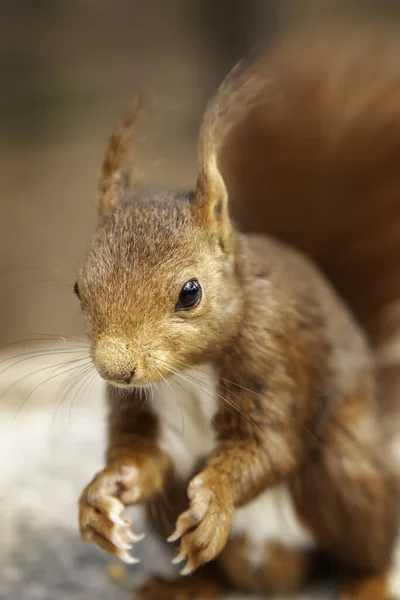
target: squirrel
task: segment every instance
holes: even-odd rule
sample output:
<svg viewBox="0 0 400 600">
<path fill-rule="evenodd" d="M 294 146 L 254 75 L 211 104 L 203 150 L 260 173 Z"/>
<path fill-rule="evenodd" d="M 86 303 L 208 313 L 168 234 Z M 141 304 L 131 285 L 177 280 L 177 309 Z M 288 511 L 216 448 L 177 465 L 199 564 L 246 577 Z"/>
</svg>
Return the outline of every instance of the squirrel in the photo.
<svg viewBox="0 0 400 600">
<path fill-rule="evenodd" d="M 182 564 L 181 578 L 173 582 L 154 578 L 136 592 L 135 599 L 212 599 L 227 589 L 255 592 L 289 593 L 301 589 L 311 574 L 316 555 L 323 552 L 342 568 L 341 600 L 386 600 L 400 595 L 394 569 L 398 536 L 398 419 L 396 347 L 396 303 L 400 298 L 400 175 L 400 73 L 395 41 L 369 32 L 321 32 L 281 39 L 260 56 L 244 59 L 225 79 L 206 109 L 200 131 L 198 179 L 194 191 L 175 192 L 134 187 L 129 149 L 139 104 L 126 113 L 112 135 L 101 170 L 98 198 L 99 226 L 77 275 L 75 290 L 85 316 L 94 365 L 108 385 L 109 413 L 105 466 L 86 487 L 79 500 L 80 535 L 128 563 L 138 562 L 129 552 L 143 537 L 132 532 L 132 521 L 122 513 L 128 505 L 144 504 L 155 528 L 177 548 L 174 564 Z"/>
</svg>

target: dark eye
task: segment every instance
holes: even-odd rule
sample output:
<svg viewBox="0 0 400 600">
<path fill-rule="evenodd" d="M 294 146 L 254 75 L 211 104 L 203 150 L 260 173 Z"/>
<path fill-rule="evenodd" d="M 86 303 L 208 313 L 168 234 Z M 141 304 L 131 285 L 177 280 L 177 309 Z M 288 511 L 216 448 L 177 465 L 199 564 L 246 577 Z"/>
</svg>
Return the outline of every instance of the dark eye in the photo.
<svg viewBox="0 0 400 600">
<path fill-rule="evenodd" d="M 80 296 L 79 288 L 77 282 L 74 285 L 74 292 L 77 297 L 80 300 L 81 299 Z"/>
<path fill-rule="evenodd" d="M 176 307 L 176 311 L 188 310 L 193 308 L 198 305 L 201 299 L 202 293 L 200 283 L 195 279 L 186 282 L 181 290 L 179 298 Z"/>
</svg>

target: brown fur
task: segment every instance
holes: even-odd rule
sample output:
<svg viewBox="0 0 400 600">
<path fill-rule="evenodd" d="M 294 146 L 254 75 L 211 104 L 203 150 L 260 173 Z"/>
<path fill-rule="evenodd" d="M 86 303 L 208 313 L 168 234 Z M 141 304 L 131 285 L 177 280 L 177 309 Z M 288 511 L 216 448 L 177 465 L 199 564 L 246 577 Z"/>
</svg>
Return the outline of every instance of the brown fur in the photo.
<svg viewBox="0 0 400 600">
<path fill-rule="evenodd" d="M 265 560 L 255 567 L 250 560 L 251 549 L 245 538 L 235 538 L 230 541 L 221 554 L 218 561 L 223 571 L 235 589 L 252 593 L 269 592 L 283 594 L 291 594 L 299 592 L 307 580 L 310 570 L 312 558 L 309 554 L 300 550 L 285 547 L 278 544 L 269 544 L 265 552 Z"/>
<path fill-rule="evenodd" d="M 143 103 L 143 98 L 138 97 L 127 112 L 126 111 L 110 139 L 105 157 L 104 158 L 100 174 L 98 196 L 98 209 L 99 215 L 103 218 L 109 216 L 125 192 L 132 188 L 132 177 L 133 171 L 131 161 L 131 155 L 132 133 L 139 113 Z"/>
<path fill-rule="evenodd" d="M 344 583 L 343 590 L 339 600 L 374 600 L 378 599 L 385 600 L 390 600 L 387 591 L 387 576 L 385 572 L 384 574 L 375 575 L 357 580 L 351 580 Z"/>
<path fill-rule="evenodd" d="M 93 341 L 93 353 L 96 366 L 106 379 L 123 383 L 132 370 L 136 370 L 136 383 L 143 383 L 169 375 L 168 364 L 176 368 L 180 362 L 195 364 L 220 352 L 235 332 L 242 296 L 235 270 L 235 262 L 231 254 L 226 255 L 220 246 L 218 238 L 205 227 L 198 226 L 193 221 L 189 195 L 142 192 L 137 199 L 117 207 L 113 216 L 97 233 L 85 264 L 78 276 L 83 311 L 87 314 L 88 331 Z M 199 308 L 191 312 L 174 313 L 174 308 L 182 285 L 193 276 L 208 282 Z M 217 300 L 223 293 L 227 301 L 222 304 Z M 159 260 L 163 254 L 168 260 Z"/>
<path fill-rule="evenodd" d="M 348 30 L 344 26 L 341 30 L 311 32 L 277 44 L 267 56 L 249 67 L 239 69 L 218 99 L 216 127 L 223 141 L 220 159 L 230 198 L 230 212 L 244 230 L 269 234 L 304 251 L 320 266 L 372 335 L 378 334 L 381 309 L 400 298 L 399 262 L 400 258 L 400 235 L 398 226 L 400 206 L 400 178 L 398 172 L 400 157 L 400 70 L 398 59 L 400 40 L 389 31 L 376 32 Z M 225 106 L 229 106 L 228 119 L 221 119 Z"/>
<path fill-rule="evenodd" d="M 169 456 L 157 446 L 157 423 L 152 415 L 150 391 L 142 390 L 150 402 L 144 406 L 132 388 L 162 380 L 187 367 L 210 361 L 218 368 L 220 405 L 215 421 L 218 433 L 217 446 L 188 484 L 189 504 L 177 519 L 173 540 L 180 540 L 180 558 L 187 560 L 184 573 L 191 573 L 199 566 L 235 548 L 235 540 L 228 541 L 234 512 L 272 485 L 289 480 L 299 517 L 311 529 L 318 544 L 358 578 L 387 572 L 399 521 L 397 484 L 386 443 L 387 422 L 382 415 L 376 387 L 373 359 L 361 328 L 320 272 L 297 249 L 304 250 L 320 264 L 372 336 L 376 335 L 379 310 L 399 297 L 396 219 L 399 195 L 397 165 L 400 154 L 400 88 L 396 67 L 385 47 L 357 39 L 338 46 L 318 38 L 277 48 L 267 59 L 231 73 L 206 112 L 200 139 L 200 172 L 195 193 L 178 194 L 144 190 L 133 195 L 118 183 L 125 150 L 125 128 L 113 136 L 100 187 L 100 226 L 77 278 L 96 368 L 109 382 L 129 389 L 122 408 L 117 394 L 111 408 L 109 449 L 105 468 L 84 491 L 80 504 L 81 531 L 85 539 L 93 539 L 109 551 L 126 558 L 129 523 L 117 523 L 124 504 L 147 500 L 154 509 L 156 494 L 179 480 L 179 473 L 172 474 Z M 288 584 L 300 584 L 309 565 L 303 554 L 277 547 L 261 572 L 260 589 L 282 588 L 282 563 L 290 575 Z M 191 278 L 199 279 L 204 294 L 199 305 L 188 313 L 174 311 L 182 285 Z M 240 234 L 230 222 L 229 210 L 247 230 L 272 233 L 296 245 L 296 251 L 264 237 Z M 377 600 L 385 600 L 387 591 L 383 583 L 375 587 Z"/>
</svg>

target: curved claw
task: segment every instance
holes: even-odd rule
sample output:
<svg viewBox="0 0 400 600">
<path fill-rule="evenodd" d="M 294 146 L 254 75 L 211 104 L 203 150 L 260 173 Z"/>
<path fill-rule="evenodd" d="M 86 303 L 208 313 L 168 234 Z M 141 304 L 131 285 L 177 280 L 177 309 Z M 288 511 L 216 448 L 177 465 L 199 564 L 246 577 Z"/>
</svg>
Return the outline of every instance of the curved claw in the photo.
<svg viewBox="0 0 400 600">
<path fill-rule="evenodd" d="M 194 570 L 190 565 L 190 564 L 189 560 L 188 562 L 182 570 L 181 568 L 180 575 L 182 576 L 186 576 L 191 574 Z"/>
<path fill-rule="evenodd" d="M 140 563 L 140 559 L 132 556 L 126 551 L 127 552 L 119 553 L 118 556 L 124 563 L 129 564 L 135 564 Z"/>
<path fill-rule="evenodd" d="M 133 546 L 132 544 L 123 542 L 117 539 L 115 539 L 115 536 L 111 538 L 112 543 L 118 548 L 122 550 L 130 550 L 134 547 Z"/>
<path fill-rule="evenodd" d="M 170 543 L 172 543 L 177 541 L 182 537 L 183 533 L 178 530 L 176 530 L 167 538 L 167 542 Z"/>
<path fill-rule="evenodd" d="M 113 523 L 117 525 L 121 525 L 125 526 L 127 524 L 126 523 L 125 519 L 121 516 L 121 512 L 122 512 L 123 507 L 122 504 L 120 508 L 120 506 L 116 506 L 113 510 L 113 511 L 109 513 L 109 518 Z"/>
<path fill-rule="evenodd" d="M 132 531 L 128 531 L 127 534 L 128 539 L 134 543 L 136 543 L 142 541 L 145 537 L 146 533 L 136 534 Z"/>
<path fill-rule="evenodd" d="M 181 563 L 182 561 L 186 559 L 187 555 L 184 551 L 181 551 L 171 562 L 173 563 L 171 564 L 177 565 Z"/>
</svg>

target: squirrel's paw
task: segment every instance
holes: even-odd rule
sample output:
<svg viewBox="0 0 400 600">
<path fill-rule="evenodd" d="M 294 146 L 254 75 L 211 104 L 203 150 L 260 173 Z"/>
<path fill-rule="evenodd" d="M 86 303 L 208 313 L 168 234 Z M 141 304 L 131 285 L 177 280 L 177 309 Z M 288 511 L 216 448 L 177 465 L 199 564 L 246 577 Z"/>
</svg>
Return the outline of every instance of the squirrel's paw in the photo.
<svg viewBox="0 0 400 600">
<path fill-rule="evenodd" d="M 217 557 L 227 543 L 233 516 L 233 506 L 229 487 L 219 481 L 217 476 L 208 475 L 205 471 L 192 480 L 188 489 L 188 494 L 190 501 L 190 508 L 178 518 L 175 531 L 168 539 L 169 543 L 181 539 L 179 555 L 172 562 L 178 564 L 186 560 L 186 564 L 181 571 L 181 575 L 189 575 L 201 565 Z"/>
<path fill-rule="evenodd" d="M 132 557 L 129 552 L 132 548 L 134 543 L 143 539 L 144 535 L 136 535 L 131 531 L 132 519 L 122 516 L 126 505 L 134 502 L 140 498 L 140 491 L 137 484 L 138 472 L 136 466 L 122 466 L 116 465 L 107 468 L 97 474 L 90 484 L 84 490 L 79 501 L 79 523 L 81 536 L 84 541 L 95 543 L 108 552 L 118 557 L 125 562 L 131 564 L 139 562 L 139 559 Z"/>
</svg>

